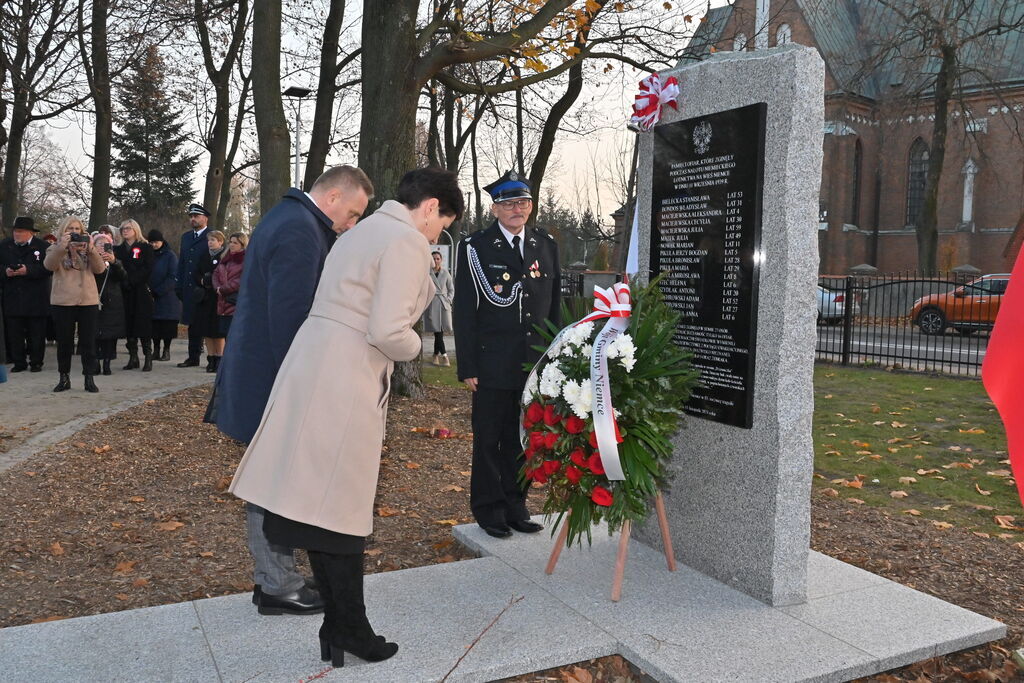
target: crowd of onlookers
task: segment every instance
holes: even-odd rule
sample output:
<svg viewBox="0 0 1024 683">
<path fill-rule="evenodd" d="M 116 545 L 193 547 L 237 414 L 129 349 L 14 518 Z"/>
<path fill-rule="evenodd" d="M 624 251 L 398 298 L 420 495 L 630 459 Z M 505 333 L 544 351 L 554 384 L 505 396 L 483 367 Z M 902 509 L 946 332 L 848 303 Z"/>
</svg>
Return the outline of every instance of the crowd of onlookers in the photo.
<svg viewBox="0 0 1024 683">
<path fill-rule="evenodd" d="M 73 355 L 80 355 L 86 391 L 96 392 L 95 375 L 111 375 L 120 340 L 124 340 L 128 359 L 122 370 L 152 371 L 154 362 L 170 361 L 170 343 L 178 334 L 179 322 L 188 325 L 189 355 L 178 367 L 198 367 L 204 344 L 207 352 L 206 372 L 217 370 L 235 309 L 248 239 L 244 233 L 225 234 L 208 228 L 209 212 L 197 203 L 187 209 L 192 229 L 183 236 L 177 254 L 157 229 L 144 234 L 138 222 L 129 218 L 116 227 L 106 224 L 90 234 L 82 220 L 74 216 L 65 217 L 53 233 L 42 236 L 31 217 L 17 217 L 11 227 L 12 236 L 0 242 L 0 338 L 0 383 L 7 380 L 7 364 L 11 373 L 42 371 L 47 340 L 56 342 L 59 380 L 53 391 L 71 389 L 70 377 Z"/>
</svg>

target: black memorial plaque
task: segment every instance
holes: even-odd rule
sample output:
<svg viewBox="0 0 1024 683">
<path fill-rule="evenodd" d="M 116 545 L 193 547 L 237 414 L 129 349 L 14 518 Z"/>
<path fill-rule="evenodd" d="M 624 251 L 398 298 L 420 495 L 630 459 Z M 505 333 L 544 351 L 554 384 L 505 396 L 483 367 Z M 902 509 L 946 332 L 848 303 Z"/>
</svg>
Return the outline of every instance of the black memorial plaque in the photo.
<svg viewBox="0 0 1024 683">
<path fill-rule="evenodd" d="M 676 343 L 692 352 L 694 367 L 700 371 L 700 380 L 685 408 L 688 414 L 744 428 L 752 427 L 765 135 L 766 103 L 762 103 L 655 127 L 651 246 L 650 260 L 652 276 L 665 273 L 660 285 L 667 304 L 682 315 L 674 337 Z"/>
</svg>

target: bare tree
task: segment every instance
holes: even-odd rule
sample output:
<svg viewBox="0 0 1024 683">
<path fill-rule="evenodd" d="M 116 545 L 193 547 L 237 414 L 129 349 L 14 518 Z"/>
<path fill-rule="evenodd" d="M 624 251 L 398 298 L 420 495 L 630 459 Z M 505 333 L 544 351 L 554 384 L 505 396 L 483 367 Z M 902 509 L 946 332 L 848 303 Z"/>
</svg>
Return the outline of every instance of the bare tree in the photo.
<svg viewBox="0 0 1024 683">
<path fill-rule="evenodd" d="M 280 86 L 281 58 L 281 29 L 282 13 L 281 0 L 260 0 L 254 6 L 252 52 L 252 70 L 261 76 L 254 80 L 253 87 L 255 119 L 259 143 L 260 173 L 260 201 L 261 213 L 266 213 L 285 193 L 289 186 L 289 175 L 290 135 L 284 111 Z"/>
<path fill-rule="evenodd" d="M 898 75 L 889 79 L 897 87 L 898 95 L 914 107 L 930 99 L 934 121 L 924 193 L 923 209 L 916 222 L 919 269 L 927 273 L 936 272 L 938 237 L 938 194 L 945 158 L 951 106 L 979 83 L 998 93 L 1000 86 L 997 75 L 987 64 L 992 41 L 1002 35 L 1024 31 L 1024 4 L 1014 0 L 877 0 L 888 16 L 871 23 L 870 29 L 879 33 L 863 37 L 869 55 L 857 77 L 870 78 L 880 70 L 889 70 Z M 964 124 L 970 123 L 970 115 L 964 115 Z"/>
<path fill-rule="evenodd" d="M 11 113 L 3 172 L 2 225 L 11 225 L 20 205 L 19 180 L 23 141 L 29 126 L 34 122 L 54 118 L 79 106 L 90 96 L 81 76 L 77 37 L 80 29 L 91 30 L 91 26 L 80 27 L 77 19 L 78 3 L 71 0 L 4 0 L 0 5 L 0 72 L 6 73 L 10 83 L 10 90 L 3 93 L 5 106 L 10 106 Z"/>
</svg>

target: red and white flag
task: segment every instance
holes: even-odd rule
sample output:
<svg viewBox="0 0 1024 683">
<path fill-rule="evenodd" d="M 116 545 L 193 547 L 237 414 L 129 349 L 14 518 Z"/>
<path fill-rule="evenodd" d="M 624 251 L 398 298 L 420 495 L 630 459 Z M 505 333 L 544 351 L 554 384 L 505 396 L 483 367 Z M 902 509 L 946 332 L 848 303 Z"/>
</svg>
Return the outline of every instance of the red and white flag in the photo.
<svg viewBox="0 0 1024 683">
<path fill-rule="evenodd" d="M 982 368 L 983 383 L 991 399 L 996 406 L 1005 426 L 1011 468 L 1023 505 L 1024 501 L 1024 352 L 1020 349 L 1024 339 L 1024 248 L 1019 253 L 1007 287 L 991 334 Z"/>
</svg>

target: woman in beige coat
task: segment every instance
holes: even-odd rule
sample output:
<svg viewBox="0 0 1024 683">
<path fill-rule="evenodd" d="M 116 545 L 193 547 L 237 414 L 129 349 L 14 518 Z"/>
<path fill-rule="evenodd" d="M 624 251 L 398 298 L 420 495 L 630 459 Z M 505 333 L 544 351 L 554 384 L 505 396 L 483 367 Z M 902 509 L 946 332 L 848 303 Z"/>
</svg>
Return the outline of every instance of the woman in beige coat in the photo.
<svg viewBox="0 0 1024 683">
<path fill-rule="evenodd" d="M 58 241 L 47 249 L 43 263 L 45 268 L 53 272 L 50 301 L 56 333 L 59 381 L 52 391 L 61 392 L 71 388 L 70 376 L 76 325 L 78 333 L 78 346 L 83 368 L 85 390 L 94 393 L 98 391 L 93 379 L 96 372 L 96 358 L 95 347 L 99 300 L 95 276 L 104 272 L 107 265 L 86 233 L 83 222 L 75 216 L 68 216 L 61 223 L 57 231 Z"/>
<path fill-rule="evenodd" d="M 230 490 L 237 496 L 267 510 L 263 529 L 272 543 L 307 549 L 316 581 L 326 603 L 320 638 L 322 658 L 342 667 L 345 649 L 370 662 L 391 657 L 399 647 L 376 635 L 366 618 L 362 587 L 364 538 L 372 532 L 373 509 L 393 363 L 418 357 L 422 342 L 413 328 L 435 291 L 428 274 L 430 258 L 429 244 L 464 211 L 462 196 L 454 173 L 430 168 L 408 172 L 399 183 L 396 201 L 387 201 L 372 215 L 341 236 L 329 253 L 310 313 L 294 339 L 278 373 L 261 422 L 235 474 Z"/>
</svg>

